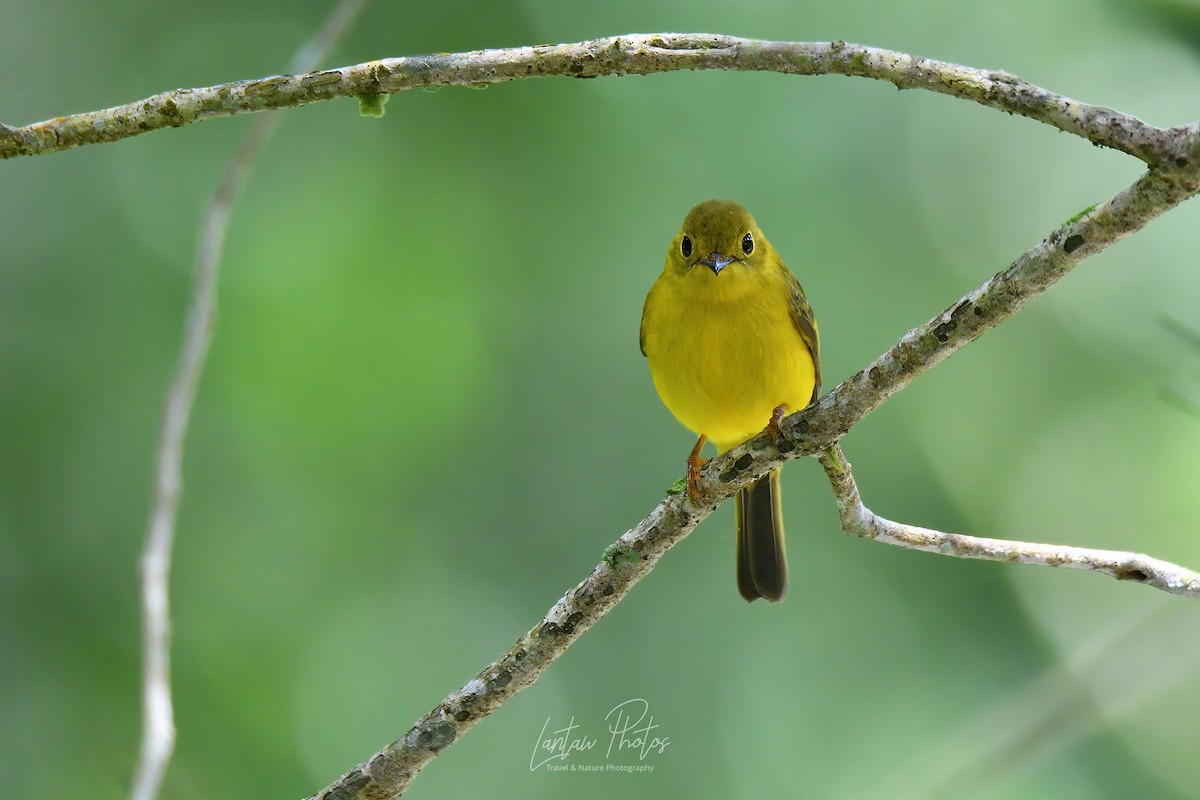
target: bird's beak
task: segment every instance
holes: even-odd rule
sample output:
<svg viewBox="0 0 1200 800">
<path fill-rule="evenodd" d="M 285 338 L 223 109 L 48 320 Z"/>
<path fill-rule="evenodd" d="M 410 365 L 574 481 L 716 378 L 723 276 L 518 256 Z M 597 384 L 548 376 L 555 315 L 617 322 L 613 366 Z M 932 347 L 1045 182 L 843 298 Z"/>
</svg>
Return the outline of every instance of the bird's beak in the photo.
<svg viewBox="0 0 1200 800">
<path fill-rule="evenodd" d="M 713 271 L 714 275 L 718 275 L 726 266 L 733 262 L 733 259 L 719 253 L 714 252 L 698 261 L 708 267 Z"/>
</svg>

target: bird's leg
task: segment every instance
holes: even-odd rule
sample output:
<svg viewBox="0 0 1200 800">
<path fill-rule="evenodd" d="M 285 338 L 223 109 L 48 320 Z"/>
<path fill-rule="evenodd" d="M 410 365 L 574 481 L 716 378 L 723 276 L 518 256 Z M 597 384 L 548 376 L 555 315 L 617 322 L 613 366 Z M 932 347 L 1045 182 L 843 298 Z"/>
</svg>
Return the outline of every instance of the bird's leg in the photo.
<svg viewBox="0 0 1200 800">
<path fill-rule="evenodd" d="M 707 440 L 705 435 L 701 434 L 695 446 L 687 458 L 687 486 L 689 497 L 695 502 L 701 501 L 702 481 L 698 472 L 709 462 L 701 457 L 700 453 Z"/>
<path fill-rule="evenodd" d="M 786 404 L 779 404 L 773 411 L 766 428 L 774 440 L 778 441 L 782 436 L 781 424 L 788 411 Z"/>
</svg>

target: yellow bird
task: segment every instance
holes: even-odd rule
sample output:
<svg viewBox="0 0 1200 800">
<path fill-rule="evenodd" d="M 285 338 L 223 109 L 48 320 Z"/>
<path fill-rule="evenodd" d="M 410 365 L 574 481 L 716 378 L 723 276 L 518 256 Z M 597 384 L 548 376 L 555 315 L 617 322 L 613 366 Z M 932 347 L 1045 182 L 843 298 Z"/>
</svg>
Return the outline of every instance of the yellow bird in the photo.
<svg viewBox="0 0 1200 800">
<path fill-rule="evenodd" d="M 806 407 L 816 398 L 820 383 L 818 327 L 802 288 L 746 210 L 735 202 L 713 199 L 692 208 L 670 246 L 663 271 L 647 295 L 641 320 L 640 343 L 659 396 L 677 420 L 700 437 L 688 460 L 688 488 L 694 497 L 699 490 L 698 469 L 705 463 L 699 455 L 706 440 L 712 440 L 719 453 L 731 449 L 778 422 L 785 413 Z M 737 500 L 737 574 L 739 591 L 748 602 L 760 598 L 777 603 L 787 595 L 787 574 L 777 469 L 739 493 Z"/>
</svg>

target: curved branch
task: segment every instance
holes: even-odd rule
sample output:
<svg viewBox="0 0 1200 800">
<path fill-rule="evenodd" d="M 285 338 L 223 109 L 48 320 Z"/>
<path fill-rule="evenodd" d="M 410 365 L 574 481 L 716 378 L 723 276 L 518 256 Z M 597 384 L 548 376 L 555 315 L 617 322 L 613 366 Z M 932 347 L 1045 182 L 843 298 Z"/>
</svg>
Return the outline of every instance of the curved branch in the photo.
<svg viewBox="0 0 1200 800">
<path fill-rule="evenodd" d="M 845 42 L 779 42 L 706 34 L 661 33 L 618 36 L 575 43 L 393 58 L 299 75 L 280 75 L 201 88 L 173 90 L 122 106 L 57 118 L 20 127 L 0 126 L 0 158 L 50 153 L 82 145 L 114 141 L 168 127 L 177 127 L 204 119 L 308 104 L 340 97 L 363 97 L 431 86 L 479 86 L 527 78 L 553 76 L 588 78 L 609 75 L 639 75 L 680 70 L 767 71 L 798 75 L 843 74 L 888 81 L 900 88 L 916 88 L 946 94 L 1040 121 L 1103 146 L 1118 149 L 1157 167 L 1186 167 L 1196 156 L 1199 127 L 1160 129 L 1112 109 L 1085 104 L 1048 91 L 1001 71 L 988 71 Z"/>
<path fill-rule="evenodd" d="M 1079 103 L 1002 72 L 986 71 L 843 42 L 814 43 L 774 42 L 704 34 L 640 34 L 569 44 L 387 59 L 338 69 L 170 91 L 131 104 L 32 124 L 21 128 L 0 125 L 0 158 L 50 153 L 82 145 L 112 141 L 214 117 L 303 105 L 339 97 L 371 97 L 425 86 L 482 85 L 543 76 L 591 77 L 698 69 L 856 75 L 946 94 L 1037 120 L 1144 160 L 1151 169 L 1132 186 L 1053 231 L 1045 240 L 946 311 L 900 339 L 888 352 L 808 409 L 786 419 L 777 438 L 765 434 L 712 460 L 704 472 L 709 492 L 698 504 L 679 491 L 670 492 L 649 516 L 610 547 L 590 576 L 568 593 L 505 654 L 422 718 L 408 733 L 318 795 L 322 798 L 394 797 L 403 792 L 417 772 L 443 748 L 527 685 L 629 592 L 665 552 L 736 491 L 788 459 L 821 453 L 843 509 L 843 523 L 886 541 L 968 557 L 1023 561 L 1091 569 L 1189 596 L 1200 596 L 1195 573 L 1140 555 L 1058 548 L 1052 558 L 1037 546 L 963 537 L 888 523 L 862 507 L 836 442 L 856 423 L 929 368 L 1012 315 L 1081 261 L 1189 197 L 1200 188 L 1200 124 L 1162 130 L 1110 109 Z M 180 376 L 184 423 L 194 385 L 185 382 L 186 355 Z M 169 513 L 178 497 L 169 479 L 163 491 Z M 196 333 L 197 367 L 202 361 L 208 334 Z"/>
<path fill-rule="evenodd" d="M 1200 574 L 1174 564 L 1136 553 L 986 538 L 943 532 L 895 522 L 879 516 L 864 505 L 850 466 L 838 444 L 817 455 L 829 478 L 837 501 L 842 528 L 846 533 L 902 547 L 961 558 L 1040 565 L 1097 572 L 1117 579 L 1142 583 L 1172 594 L 1200 599 Z"/>
<path fill-rule="evenodd" d="M 156 455 L 153 504 L 146 538 L 140 560 L 143 638 L 143 723 L 141 744 L 131 794 L 132 800 L 155 800 L 174 750 L 175 732 L 170 677 L 170 647 L 169 578 L 177 515 L 183 488 L 182 468 L 186 433 L 198 386 L 212 340 L 217 309 L 217 286 L 224 240 L 234 201 L 256 156 L 272 132 L 279 118 L 264 117 L 255 125 L 238 148 L 206 208 L 198 236 L 194 268 L 194 282 L 176 371 L 166 397 Z M 292 63 L 298 70 L 312 69 L 341 38 L 369 0 L 338 0 L 317 35 L 299 49 Z"/>
<path fill-rule="evenodd" d="M 1151 171 L 1121 193 L 1052 231 L 1042 242 L 938 316 L 905 335 L 885 353 L 812 406 L 785 419 L 778 438 L 766 433 L 711 460 L 703 471 L 707 491 L 703 501 L 694 504 L 678 482 L 650 515 L 610 546 L 590 576 L 560 599 L 537 625 L 521 637 L 512 648 L 418 721 L 404 736 L 309 800 L 347 800 L 351 798 L 394 798 L 403 793 L 418 771 L 443 749 L 518 692 L 527 687 L 583 633 L 617 604 L 666 552 L 735 492 L 791 458 L 827 453 L 852 426 L 931 367 L 1008 318 L 1083 260 L 1144 225 L 1200 190 L 1199 161 L 1183 170 Z M 960 537 L 950 555 L 983 558 L 988 551 L 999 558 L 1001 544 L 1015 554 L 1012 560 L 1101 571 L 1179 594 L 1200 598 L 1194 572 L 1144 556 L 1055 548 L 1055 552 L 1073 552 L 1055 564 L 1053 558 L 1033 559 L 1028 549 L 1042 546 Z M 877 538 L 896 543 L 880 533 Z"/>
</svg>

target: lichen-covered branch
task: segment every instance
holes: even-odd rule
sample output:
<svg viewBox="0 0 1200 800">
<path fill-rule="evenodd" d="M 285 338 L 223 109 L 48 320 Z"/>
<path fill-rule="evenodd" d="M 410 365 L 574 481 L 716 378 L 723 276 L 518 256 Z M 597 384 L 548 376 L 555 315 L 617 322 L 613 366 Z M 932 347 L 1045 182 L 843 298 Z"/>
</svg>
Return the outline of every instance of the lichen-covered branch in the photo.
<svg viewBox="0 0 1200 800">
<path fill-rule="evenodd" d="M 849 469 L 829 454 L 850 428 L 921 374 L 1018 311 L 1084 259 L 1134 231 L 1200 190 L 1200 160 L 1181 165 L 1153 155 L 1149 160 L 1159 164 L 1126 189 L 1056 228 L 1039 244 L 942 313 L 903 337 L 879 358 L 810 407 L 785 419 L 778 436 L 766 433 L 713 459 L 702 472 L 707 487 L 703 499 L 694 503 L 680 487 L 670 492 L 648 517 L 610 546 L 593 572 L 553 606 L 545 617 L 507 652 L 418 721 L 409 732 L 310 800 L 397 798 L 425 764 L 494 709 L 528 685 L 574 641 L 622 599 L 667 550 L 693 530 L 710 512 L 741 488 L 789 459 L 815 454 L 834 466 L 839 504 L 847 504 Z M 875 538 L 961 556 L 1092 569 L 1182 595 L 1200 597 L 1196 573 L 1145 556 L 962 537 L 904 526 L 905 534 L 874 528 Z M 1161 153 L 1193 146 L 1191 129 L 1178 129 Z"/>
<path fill-rule="evenodd" d="M 963 558 L 1067 568 L 1097 572 L 1117 579 L 1142 583 L 1169 593 L 1200 599 L 1200 574 L 1174 564 L 1136 553 L 986 538 L 943 532 L 895 522 L 879 516 L 864 505 L 850 466 L 839 445 L 835 444 L 817 455 L 828 476 L 837 501 L 842 528 L 846 533 L 906 548 Z"/>
<path fill-rule="evenodd" d="M 533 77 L 559 76 L 588 78 L 611 75 L 639 75 L 680 70 L 768 71 L 799 75 L 844 74 L 888 81 L 900 88 L 923 89 L 966 99 L 1000 110 L 1036 119 L 1104 146 L 1124 151 L 1155 167 L 1185 166 L 1196 158 L 1197 126 L 1160 130 L 1131 116 L 1057 95 L 1002 71 L 981 70 L 894 51 L 841 42 L 780 42 L 707 34 L 660 33 L 627 35 L 574 43 L 391 58 L 300 75 L 279 75 L 200 88 L 171 90 L 122 106 L 52 119 L 18 128 L 0 124 L 0 159 L 22 155 L 45 154 L 87 144 L 114 141 L 152 131 L 217 117 L 303 105 L 341 97 L 369 97 L 429 86 L 480 86 Z"/>
<path fill-rule="evenodd" d="M 172 90 L 126 105 L 16 127 L 0 124 L 0 158 L 50 153 L 221 116 L 298 106 L 341 97 L 360 97 L 365 112 L 378 115 L 383 95 L 428 86 L 481 86 L 532 77 L 560 76 L 582 78 L 691 70 L 769 71 L 800 75 L 843 74 L 888 81 L 899 87 L 932 90 L 1039 121 L 1141 159 L 1150 169 L 1132 186 L 1056 228 L 1040 243 L 941 314 L 904 336 L 884 354 L 809 408 L 786 419 L 778 435 L 765 434 L 712 460 L 703 472 L 707 491 L 698 502 L 674 490 L 645 519 L 609 547 L 591 575 L 564 596 L 509 650 L 417 722 L 409 732 L 316 796 L 325 800 L 396 798 L 435 755 L 522 689 L 625 596 L 665 552 L 736 491 L 788 459 L 817 454 L 830 476 L 846 530 L 890 543 L 958 556 L 1089 569 L 1190 597 L 1200 597 L 1200 575 L 1147 556 L 966 537 L 902 525 L 878 517 L 863 506 L 838 442 L 855 424 L 922 373 L 1012 315 L 1082 261 L 1200 190 L 1200 123 L 1163 130 L 1111 109 L 1076 102 L 1009 75 L 843 42 L 775 42 L 705 34 L 635 34 L 576 43 L 385 59 L 343 68 L 268 77 L 203 88 Z M 199 298 L 191 313 L 178 379 L 169 401 L 160 456 L 158 495 L 144 567 L 148 641 L 154 640 L 166 680 L 166 579 L 186 420 L 211 333 L 212 301 Z M 215 202 L 199 261 L 215 258 L 238 173 L 233 174 L 226 200 Z M 216 261 L 197 277 L 197 298 L 211 297 L 215 287 Z M 154 762 L 148 784 L 156 791 L 163 762 Z M 169 686 L 165 721 L 170 725 Z"/>
</svg>

